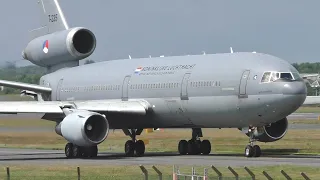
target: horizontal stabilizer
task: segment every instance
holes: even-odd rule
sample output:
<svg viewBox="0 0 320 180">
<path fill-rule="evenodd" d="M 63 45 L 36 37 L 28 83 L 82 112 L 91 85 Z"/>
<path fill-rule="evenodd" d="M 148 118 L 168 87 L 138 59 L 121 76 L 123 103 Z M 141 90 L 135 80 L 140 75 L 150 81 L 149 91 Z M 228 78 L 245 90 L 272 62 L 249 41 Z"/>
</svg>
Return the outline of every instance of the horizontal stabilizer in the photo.
<svg viewBox="0 0 320 180">
<path fill-rule="evenodd" d="M 18 82 L 2 80 L 0 80 L 0 86 L 2 86 L 14 88 L 25 90 L 28 90 L 40 93 L 51 93 L 52 89 L 48 87 L 40 86 L 41 85 L 30 84 Z"/>
</svg>

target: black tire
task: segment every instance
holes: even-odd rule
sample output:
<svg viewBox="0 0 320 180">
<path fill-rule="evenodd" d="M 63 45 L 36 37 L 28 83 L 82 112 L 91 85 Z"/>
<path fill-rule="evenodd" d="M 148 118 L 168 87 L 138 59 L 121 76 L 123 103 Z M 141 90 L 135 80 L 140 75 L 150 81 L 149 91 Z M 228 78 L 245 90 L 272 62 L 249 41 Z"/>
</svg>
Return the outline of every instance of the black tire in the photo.
<svg viewBox="0 0 320 180">
<path fill-rule="evenodd" d="M 135 144 L 135 148 L 136 156 L 138 156 L 139 157 L 144 155 L 145 151 L 145 145 L 143 141 L 142 140 L 138 140 Z"/>
<path fill-rule="evenodd" d="M 191 140 L 189 140 L 188 143 L 188 154 L 191 155 L 195 155 L 196 153 L 197 147 L 195 141 Z"/>
<path fill-rule="evenodd" d="M 98 147 L 96 146 L 92 146 L 90 147 L 82 147 L 82 157 L 86 158 L 90 158 L 97 157 L 98 151 Z"/>
<path fill-rule="evenodd" d="M 201 145 L 202 141 L 200 140 L 196 140 L 195 143 L 195 154 L 198 155 L 202 153 L 201 149 Z"/>
<path fill-rule="evenodd" d="M 134 156 L 135 144 L 132 140 L 128 140 L 125 144 L 125 155 L 130 157 Z"/>
<path fill-rule="evenodd" d="M 76 158 L 81 157 L 82 156 L 81 147 L 77 146 L 78 145 L 73 145 L 72 150 L 72 156 Z"/>
<path fill-rule="evenodd" d="M 248 145 L 247 145 L 245 149 L 245 156 L 248 157 L 252 157 L 254 153 L 254 150 L 252 146 Z"/>
<path fill-rule="evenodd" d="M 91 157 L 97 157 L 98 153 L 98 147 L 97 146 L 93 146 L 92 148 L 91 146 Z"/>
<path fill-rule="evenodd" d="M 201 151 L 203 155 L 207 155 L 210 154 L 211 150 L 211 144 L 209 140 L 203 140 L 201 143 Z"/>
<path fill-rule="evenodd" d="M 254 154 L 253 152 L 253 157 L 260 157 L 261 155 L 261 150 L 259 146 L 258 145 L 254 145 L 253 148 Z"/>
<path fill-rule="evenodd" d="M 188 152 L 188 142 L 185 140 L 181 140 L 180 142 L 179 140 L 178 150 L 180 155 L 186 155 Z"/>
<path fill-rule="evenodd" d="M 73 144 L 71 143 L 67 143 L 65 147 L 65 154 L 67 158 L 73 158 L 73 152 L 72 154 L 73 148 Z"/>
</svg>

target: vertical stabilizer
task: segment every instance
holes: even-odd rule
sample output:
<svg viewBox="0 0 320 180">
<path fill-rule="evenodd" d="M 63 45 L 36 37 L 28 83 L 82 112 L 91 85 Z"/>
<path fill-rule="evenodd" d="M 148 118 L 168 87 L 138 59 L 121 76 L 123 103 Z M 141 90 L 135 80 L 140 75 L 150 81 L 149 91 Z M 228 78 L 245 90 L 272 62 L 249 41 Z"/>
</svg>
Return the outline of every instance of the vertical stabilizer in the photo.
<svg viewBox="0 0 320 180">
<path fill-rule="evenodd" d="M 30 38 L 31 40 L 40 36 L 53 33 L 55 32 L 64 30 L 69 29 L 66 19 L 60 6 L 58 0 L 37 0 L 37 1 L 40 11 L 42 19 L 41 21 L 42 27 L 39 28 L 31 31 L 30 34 Z"/>
</svg>

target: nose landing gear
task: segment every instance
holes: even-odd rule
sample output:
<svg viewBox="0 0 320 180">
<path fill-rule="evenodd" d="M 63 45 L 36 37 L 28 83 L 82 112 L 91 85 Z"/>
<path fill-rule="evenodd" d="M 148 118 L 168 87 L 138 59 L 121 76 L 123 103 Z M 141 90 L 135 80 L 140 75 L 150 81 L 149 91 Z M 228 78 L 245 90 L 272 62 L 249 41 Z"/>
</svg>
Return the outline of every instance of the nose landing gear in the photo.
<svg viewBox="0 0 320 180">
<path fill-rule="evenodd" d="M 249 134 L 250 136 L 249 141 L 249 145 L 246 146 L 245 151 L 245 156 L 248 157 L 260 157 L 261 155 L 261 150 L 259 146 L 258 145 L 254 145 L 254 143 L 256 140 L 253 135 L 253 130 L 251 129 L 249 129 Z"/>
</svg>

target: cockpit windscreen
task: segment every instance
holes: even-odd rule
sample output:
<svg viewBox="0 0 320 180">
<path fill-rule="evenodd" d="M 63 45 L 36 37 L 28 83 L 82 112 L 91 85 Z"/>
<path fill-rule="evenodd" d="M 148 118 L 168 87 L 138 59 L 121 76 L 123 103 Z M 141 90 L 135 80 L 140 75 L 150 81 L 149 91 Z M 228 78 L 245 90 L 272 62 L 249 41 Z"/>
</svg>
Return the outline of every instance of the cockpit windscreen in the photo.
<svg viewBox="0 0 320 180">
<path fill-rule="evenodd" d="M 292 72 L 275 72 L 269 71 L 271 72 L 265 72 L 262 77 L 261 82 L 264 83 L 273 82 L 279 79 L 289 80 L 294 81 L 301 81 L 302 79 L 298 73 Z"/>
</svg>

